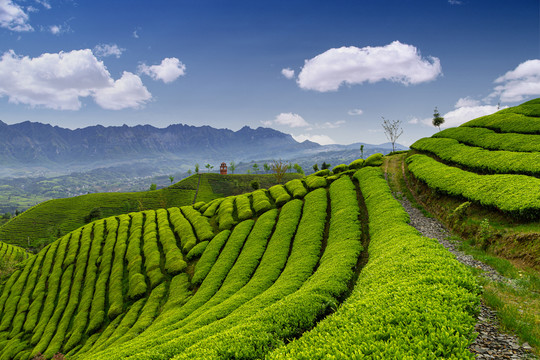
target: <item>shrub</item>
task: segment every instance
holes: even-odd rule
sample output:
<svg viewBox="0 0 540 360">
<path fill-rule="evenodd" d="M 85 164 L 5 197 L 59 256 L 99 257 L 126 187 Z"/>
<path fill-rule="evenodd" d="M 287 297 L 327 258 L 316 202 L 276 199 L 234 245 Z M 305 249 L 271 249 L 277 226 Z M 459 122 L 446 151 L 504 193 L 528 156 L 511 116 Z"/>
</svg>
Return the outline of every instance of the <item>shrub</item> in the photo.
<svg viewBox="0 0 540 360">
<path fill-rule="evenodd" d="M 383 162 L 383 154 L 379 153 L 375 153 L 367 158 L 365 161 L 364 166 L 375 166 L 373 167 L 381 166 Z"/>
<path fill-rule="evenodd" d="M 337 174 L 347 170 L 349 170 L 349 168 L 348 166 L 344 164 L 341 164 L 336 166 L 332 169 L 332 173 L 335 174 Z"/>
<path fill-rule="evenodd" d="M 349 169 L 355 170 L 353 169 L 359 169 L 363 167 L 365 162 L 365 160 L 363 159 L 358 159 L 353 161 L 348 165 Z"/>
</svg>

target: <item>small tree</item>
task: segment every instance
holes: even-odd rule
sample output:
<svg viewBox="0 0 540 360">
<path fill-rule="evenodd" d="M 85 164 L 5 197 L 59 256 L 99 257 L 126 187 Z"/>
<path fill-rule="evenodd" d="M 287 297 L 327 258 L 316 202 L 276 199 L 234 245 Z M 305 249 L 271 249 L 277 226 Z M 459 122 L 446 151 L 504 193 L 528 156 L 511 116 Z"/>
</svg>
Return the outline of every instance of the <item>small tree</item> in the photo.
<svg viewBox="0 0 540 360">
<path fill-rule="evenodd" d="M 318 165 L 316 162 L 312 167 L 314 172 L 320 171 L 319 170 Z"/>
<path fill-rule="evenodd" d="M 259 165 L 256 163 L 255 162 L 252 166 L 254 173 L 256 173 L 257 174 L 259 170 Z"/>
<path fill-rule="evenodd" d="M 444 117 L 440 116 L 440 115 L 436 106 L 434 110 L 433 118 L 432 122 L 434 126 L 438 127 L 440 132 L 440 126 L 445 122 Z"/>
<path fill-rule="evenodd" d="M 175 177 L 171 175 L 170 174 L 169 179 L 172 185 L 173 181 L 174 183 L 174 179 Z"/>
<path fill-rule="evenodd" d="M 199 165 L 197 162 L 195 165 L 195 173 L 198 174 L 199 174 Z"/>
<path fill-rule="evenodd" d="M 232 174 L 234 174 L 235 168 L 236 170 L 236 165 L 234 161 L 231 161 L 229 166 L 229 170 L 230 169 Z"/>
<path fill-rule="evenodd" d="M 304 175 L 304 172 L 302 168 L 299 164 L 295 163 L 293 166 L 293 167 L 296 171 L 299 175 L 300 174 Z"/>
<path fill-rule="evenodd" d="M 403 131 L 401 127 L 401 120 L 389 120 L 382 117 L 383 121 L 382 127 L 383 127 L 385 134 L 388 139 L 392 144 L 392 152 L 396 151 L 395 150 L 395 143 L 400 136 L 402 135 Z"/>
<path fill-rule="evenodd" d="M 277 181 L 277 183 L 281 183 L 282 180 L 284 176 L 288 169 L 288 164 L 284 163 L 282 160 L 276 161 L 275 159 L 271 165 L 271 168 Z"/>
<path fill-rule="evenodd" d="M 268 174 L 271 170 L 271 168 L 268 163 L 264 163 L 263 166 L 263 168 L 265 172 L 265 174 Z"/>
<path fill-rule="evenodd" d="M 191 176 L 192 172 L 191 168 L 190 170 L 189 168 L 187 172 L 188 176 Z"/>
<path fill-rule="evenodd" d="M 149 190 L 152 191 L 157 189 L 157 185 L 154 183 L 153 182 L 150 186 Z"/>
<path fill-rule="evenodd" d="M 208 163 L 204 166 L 208 169 L 208 174 L 212 168 L 213 169 L 214 166 Z"/>
<path fill-rule="evenodd" d="M 324 170 L 329 169 L 331 165 L 330 163 L 326 163 L 325 160 L 321 166 L 321 169 Z"/>
<path fill-rule="evenodd" d="M 361 159 L 363 159 L 364 155 L 364 145 L 361 145 L 360 148 L 361 155 Z"/>
</svg>

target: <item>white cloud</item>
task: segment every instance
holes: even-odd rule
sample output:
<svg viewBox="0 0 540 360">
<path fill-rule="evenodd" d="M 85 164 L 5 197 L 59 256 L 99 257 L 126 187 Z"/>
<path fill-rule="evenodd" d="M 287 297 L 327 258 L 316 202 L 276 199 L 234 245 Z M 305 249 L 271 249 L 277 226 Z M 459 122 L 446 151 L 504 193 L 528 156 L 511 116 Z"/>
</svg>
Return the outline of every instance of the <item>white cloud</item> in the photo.
<svg viewBox="0 0 540 360">
<path fill-rule="evenodd" d="M 295 72 L 295 71 L 289 68 L 285 68 L 281 70 L 282 75 L 286 77 L 287 79 L 291 79 L 294 78 Z"/>
<path fill-rule="evenodd" d="M 456 102 L 455 107 L 455 108 L 466 107 L 475 107 L 480 105 L 480 101 L 473 99 L 469 97 L 464 97 L 466 98 L 461 98 Z"/>
<path fill-rule="evenodd" d="M 289 126 L 289 127 L 293 128 L 302 127 L 308 127 L 309 125 L 300 115 L 292 113 L 279 113 L 281 114 L 277 115 L 273 122 L 276 124 Z"/>
<path fill-rule="evenodd" d="M 448 0 L 448 2 L 452 5 L 461 5 L 462 3 L 462 1 L 458 0 Z"/>
<path fill-rule="evenodd" d="M 493 92 L 489 96 L 490 98 L 495 97 L 499 97 L 501 101 L 514 102 L 522 101 L 524 99 L 529 96 L 536 96 L 540 95 L 540 59 L 535 59 L 526 61 L 520 64 L 513 70 L 509 71 L 504 75 L 496 79 L 494 83 L 501 84 L 495 87 Z"/>
<path fill-rule="evenodd" d="M 27 31 L 33 31 L 32 26 L 28 24 L 29 17 L 27 13 L 25 13 L 21 7 L 14 3 L 10 0 L 0 0 L 0 27 L 8 29 L 12 31 L 22 32 Z"/>
<path fill-rule="evenodd" d="M 139 72 L 147 75 L 151 77 L 155 80 L 161 80 L 165 83 L 169 83 L 175 80 L 180 76 L 185 75 L 186 66 L 176 58 L 174 57 L 172 58 L 167 58 L 163 59 L 160 65 L 156 65 L 148 66 L 145 64 L 141 64 L 139 67 Z"/>
<path fill-rule="evenodd" d="M 35 3 L 41 4 L 44 8 L 49 9 L 51 9 L 51 5 L 50 5 L 49 1 L 43 0 L 34 0 L 37 2 Z"/>
<path fill-rule="evenodd" d="M 493 114 L 499 110 L 497 105 L 478 105 L 474 106 L 462 106 L 457 108 L 442 115 L 445 121 L 441 126 L 441 129 L 446 128 L 455 127 L 474 119 L 483 116 Z M 433 126 L 432 122 L 432 118 L 427 118 L 420 121 L 423 122 L 422 123 L 429 126 Z M 459 103 L 459 100 L 456 105 L 456 107 Z"/>
<path fill-rule="evenodd" d="M 140 77 L 130 72 L 124 71 L 122 77 L 114 82 L 112 86 L 96 90 L 94 96 L 96 103 L 105 109 L 116 110 L 120 110 L 126 108 L 140 108 L 153 97 L 143 84 Z"/>
<path fill-rule="evenodd" d="M 323 92 L 336 90 L 343 84 L 361 84 L 365 82 L 373 83 L 385 80 L 401 83 L 407 85 L 420 83 L 435 80 L 441 73 L 441 67 L 439 59 L 435 57 L 422 58 L 416 47 L 395 41 L 388 45 L 380 47 L 370 47 L 358 48 L 353 46 L 349 47 L 333 48 L 306 61 L 296 81 L 301 88 Z"/>
<path fill-rule="evenodd" d="M 0 97 L 7 96 L 10 103 L 20 103 L 29 105 L 33 107 L 37 106 L 60 110 L 77 110 L 81 108 L 81 98 L 93 96 L 99 105 L 108 109 L 121 109 L 127 107 L 139 107 L 146 101 L 150 100 L 151 96 L 143 85 L 139 77 L 130 73 L 126 73 L 118 80 L 114 81 L 103 62 L 97 59 L 90 49 L 56 53 L 46 53 L 34 58 L 26 56 L 19 56 L 12 50 L 5 52 L 0 58 Z M 121 98 L 118 94 L 122 94 L 126 98 Z M 110 99 L 103 99 L 106 94 Z M 112 104 L 117 101 L 117 105 Z"/>
<path fill-rule="evenodd" d="M 316 135 L 306 134 L 296 135 L 292 135 L 294 139 L 298 142 L 302 142 L 306 140 L 307 140 L 318 143 L 321 145 L 326 145 L 333 144 L 337 143 L 327 135 Z"/>
<path fill-rule="evenodd" d="M 348 111 L 348 115 L 354 116 L 355 115 L 361 115 L 363 114 L 363 110 L 359 109 L 353 109 Z"/>
<path fill-rule="evenodd" d="M 94 53 L 99 57 L 103 57 L 114 56 L 117 58 L 119 58 L 125 50 L 125 49 L 117 47 L 119 46 L 115 44 L 98 44 L 98 45 L 94 47 Z"/>
<path fill-rule="evenodd" d="M 326 122 L 321 125 L 317 124 L 316 123 L 315 128 L 320 129 L 331 129 L 338 128 L 342 125 L 346 123 L 345 121 L 341 120 L 334 122 Z"/>
<path fill-rule="evenodd" d="M 407 122 L 410 124 L 417 124 L 419 123 L 419 119 L 417 117 L 413 117 L 412 119 Z"/>
<path fill-rule="evenodd" d="M 137 31 L 139 30 L 134 30 L 132 34 L 133 38 L 138 39 L 139 37 L 138 33 Z"/>
</svg>

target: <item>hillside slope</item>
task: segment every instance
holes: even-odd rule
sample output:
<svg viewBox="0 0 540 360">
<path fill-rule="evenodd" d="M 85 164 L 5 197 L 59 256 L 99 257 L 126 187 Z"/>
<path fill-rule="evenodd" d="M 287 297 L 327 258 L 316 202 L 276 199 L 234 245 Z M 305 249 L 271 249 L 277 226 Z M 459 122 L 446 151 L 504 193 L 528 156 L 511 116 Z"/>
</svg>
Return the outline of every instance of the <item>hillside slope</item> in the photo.
<svg viewBox="0 0 540 360">
<path fill-rule="evenodd" d="M 326 356 L 375 355 L 379 357 L 416 358 L 420 356 L 473 358 L 467 349 L 473 337 L 474 312 L 478 304 L 478 288 L 470 273 L 433 240 L 423 238 L 407 224 L 408 216 L 392 197 L 380 169 L 367 167 L 357 171 L 342 165 L 334 174 L 306 177 L 247 194 L 216 199 L 207 203 L 125 214 L 96 221 L 66 235 L 24 262 L 2 286 L 0 294 L 0 358 L 29 359 L 42 352 L 48 359 L 59 351 L 74 359 L 174 359 L 286 358 L 311 357 L 311 352 Z M 350 345 L 336 346 L 334 334 L 342 338 L 346 329 L 352 329 Z M 362 269 L 360 259 L 370 251 L 368 265 Z M 405 324 L 416 324 L 414 335 Z M 369 232 L 364 221 L 370 215 Z M 396 271 L 408 275 L 395 277 Z M 308 338 L 302 335 L 311 328 Z M 335 314 L 318 323 L 330 313 Z"/>
<path fill-rule="evenodd" d="M 456 128 L 446 129 L 429 138 L 420 139 L 410 147 L 417 152 L 406 159 L 407 169 L 411 176 L 410 181 L 415 184 L 418 196 L 441 218 L 457 231 L 467 237 L 479 237 L 481 245 L 507 257 L 517 259 L 536 269 L 540 269 L 540 99 L 535 99 L 514 107 L 508 108 L 493 114 L 472 120 Z M 483 227 L 485 235 L 481 236 L 480 232 Z M 442 202 L 442 196 L 449 197 Z"/>
</svg>

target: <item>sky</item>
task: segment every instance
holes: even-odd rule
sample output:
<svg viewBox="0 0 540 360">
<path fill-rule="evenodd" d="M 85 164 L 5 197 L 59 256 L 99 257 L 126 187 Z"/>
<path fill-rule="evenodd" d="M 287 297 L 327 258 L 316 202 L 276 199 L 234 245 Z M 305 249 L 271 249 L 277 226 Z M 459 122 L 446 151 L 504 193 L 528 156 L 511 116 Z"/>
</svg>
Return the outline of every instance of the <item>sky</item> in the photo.
<svg viewBox="0 0 540 360">
<path fill-rule="evenodd" d="M 397 143 L 408 145 L 439 130 L 431 124 L 435 106 L 446 120 L 443 129 L 540 96 L 540 2 L 536 0 L 283 0 L 154 0 L 107 1 L 55 0 L 0 0 L 0 121 L 11 124 L 29 120 L 74 129 L 98 124 L 109 126 L 149 124 L 160 128 L 179 123 L 237 130 L 243 127 L 269 127 L 290 134 L 298 141 L 309 140 L 324 144 L 383 143 L 388 141 L 381 125 L 383 120 L 400 121 L 404 131 Z"/>
</svg>

